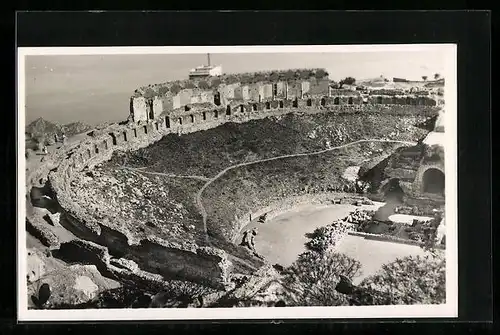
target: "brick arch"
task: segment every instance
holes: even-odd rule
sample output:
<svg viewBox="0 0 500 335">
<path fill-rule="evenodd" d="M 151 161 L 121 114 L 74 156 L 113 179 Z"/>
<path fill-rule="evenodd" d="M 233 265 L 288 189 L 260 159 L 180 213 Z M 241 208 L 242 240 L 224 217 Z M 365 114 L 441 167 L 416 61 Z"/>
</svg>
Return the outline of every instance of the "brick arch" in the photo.
<svg viewBox="0 0 500 335">
<path fill-rule="evenodd" d="M 434 166 L 425 169 L 422 174 L 421 185 L 421 191 L 424 193 L 430 193 L 442 195 L 444 196 L 445 188 L 445 175 L 441 168 Z"/>
</svg>

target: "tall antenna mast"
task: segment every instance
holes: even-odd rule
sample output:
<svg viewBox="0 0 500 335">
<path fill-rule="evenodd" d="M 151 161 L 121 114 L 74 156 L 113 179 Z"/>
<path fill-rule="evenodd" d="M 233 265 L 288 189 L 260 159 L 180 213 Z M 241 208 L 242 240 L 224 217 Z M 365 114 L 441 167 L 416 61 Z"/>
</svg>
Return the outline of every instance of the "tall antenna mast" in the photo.
<svg viewBox="0 0 500 335">
<path fill-rule="evenodd" d="M 207 56 L 208 60 L 208 66 L 212 65 L 210 63 L 210 55 L 208 52 Z"/>
</svg>

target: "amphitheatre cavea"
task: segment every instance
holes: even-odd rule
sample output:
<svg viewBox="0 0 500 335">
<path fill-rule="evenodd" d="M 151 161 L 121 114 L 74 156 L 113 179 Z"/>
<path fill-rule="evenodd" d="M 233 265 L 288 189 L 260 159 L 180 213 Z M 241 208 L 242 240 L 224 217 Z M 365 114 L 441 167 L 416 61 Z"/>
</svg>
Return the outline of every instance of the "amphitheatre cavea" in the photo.
<svg viewBox="0 0 500 335">
<path fill-rule="evenodd" d="M 445 197 L 444 150 L 445 80 L 438 72 L 420 80 L 380 77 L 372 79 L 334 77 L 327 68 L 306 68 L 234 73 L 224 73 L 224 64 L 211 65 L 210 55 L 206 64 L 187 71 L 184 78 L 140 87 L 132 92 L 121 122 L 94 125 L 50 126 L 40 118 L 25 133 L 33 145 L 26 153 L 27 296 L 29 309 L 161 308 L 176 307 L 209 308 L 226 307 L 335 306 L 437 304 L 444 303 Z M 425 284 L 415 287 L 415 278 L 425 276 Z"/>
</svg>

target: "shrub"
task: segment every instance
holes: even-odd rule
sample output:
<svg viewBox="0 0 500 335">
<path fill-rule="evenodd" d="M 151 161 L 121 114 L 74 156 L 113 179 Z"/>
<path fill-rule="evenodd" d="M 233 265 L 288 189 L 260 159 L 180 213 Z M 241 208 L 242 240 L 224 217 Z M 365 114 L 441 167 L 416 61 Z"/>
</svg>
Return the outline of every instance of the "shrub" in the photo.
<svg viewBox="0 0 500 335">
<path fill-rule="evenodd" d="M 174 84 L 170 87 L 170 91 L 175 95 L 179 93 L 182 89 L 182 87 L 178 84 Z"/>
<path fill-rule="evenodd" d="M 318 79 L 321 79 L 327 76 L 327 72 L 326 71 L 322 69 L 318 69 L 315 73 L 315 77 Z"/>
<path fill-rule="evenodd" d="M 416 256 L 409 256 L 384 265 L 380 272 L 363 280 L 358 287 L 358 293 L 356 299 L 358 304 L 390 305 L 403 304 L 440 304 L 445 302 L 445 261 L 443 253 L 438 255 Z"/>
<path fill-rule="evenodd" d="M 196 88 L 196 86 L 192 81 L 188 81 L 184 86 L 185 89 L 192 89 Z"/>
<path fill-rule="evenodd" d="M 309 251 L 300 255 L 295 263 L 285 270 L 283 283 L 287 305 L 304 306 L 344 306 L 349 304 L 346 296 L 335 291 L 335 287 L 339 283 L 341 275 L 345 276 L 350 279 L 359 274 L 361 266 L 358 261 L 343 254 L 328 251 L 327 253 L 321 254 L 313 251 Z"/>
<path fill-rule="evenodd" d="M 198 84 L 198 88 L 205 90 L 209 89 L 210 87 L 210 85 L 205 81 L 200 81 Z"/>
<path fill-rule="evenodd" d="M 164 95 L 169 92 L 169 90 L 168 86 L 162 86 L 158 89 L 158 93 L 161 95 Z"/>
<path fill-rule="evenodd" d="M 143 95 L 144 97 L 150 99 L 148 98 L 153 98 L 156 94 L 156 92 L 151 88 L 147 88 L 144 93 Z"/>
</svg>

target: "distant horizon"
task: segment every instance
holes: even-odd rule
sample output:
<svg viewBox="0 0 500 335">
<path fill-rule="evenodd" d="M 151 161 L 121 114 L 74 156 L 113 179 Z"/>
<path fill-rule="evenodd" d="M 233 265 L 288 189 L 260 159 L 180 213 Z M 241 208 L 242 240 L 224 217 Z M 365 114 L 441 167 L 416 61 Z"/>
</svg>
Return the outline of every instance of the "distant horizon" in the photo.
<svg viewBox="0 0 500 335">
<path fill-rule="evenodd" d="M 26 94 L 26 125 L 40 117 L 51 122 L 63 124 L 79 121 L 94 125 L 106 122 L 115 122 L 127 119 L 129 112 L 129 99 L 134 90 L 142 86 L 176 80 L 188 79 L 189 71 L 193 68 L 207 63 L 207 55 L 203 54 L 132 54 L 88 55 L 34 55 L 26 56 L 25 84 Z M 434 50 L 420 51 L 349 52 L 287 53 L 234 53 L 222 54 L 216 53 L 210 55 L 212 65 L 221 65 L 223 74 L 304 68 L 325 68 L 331 80 L 337 81 L 348 76 L 353 77 L 360 81 L 382 77 L 392 80 L 393 77 L 407 79 L 411 81 L 422 81 L 422 76 L 428 76 L 428 80 L 433 80 L 435 73 L 443 74 L 445 64 L 442 51 Z"/>
</svg>

